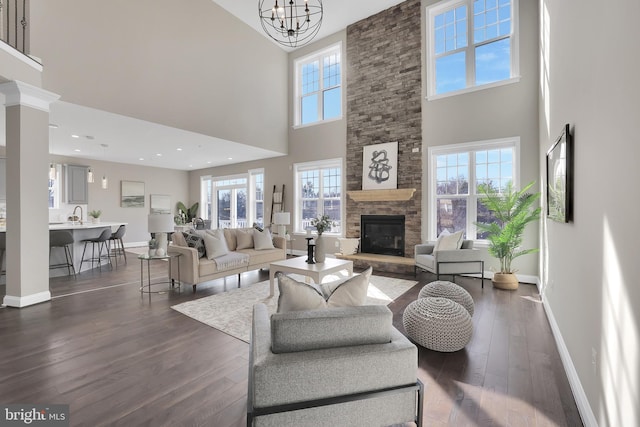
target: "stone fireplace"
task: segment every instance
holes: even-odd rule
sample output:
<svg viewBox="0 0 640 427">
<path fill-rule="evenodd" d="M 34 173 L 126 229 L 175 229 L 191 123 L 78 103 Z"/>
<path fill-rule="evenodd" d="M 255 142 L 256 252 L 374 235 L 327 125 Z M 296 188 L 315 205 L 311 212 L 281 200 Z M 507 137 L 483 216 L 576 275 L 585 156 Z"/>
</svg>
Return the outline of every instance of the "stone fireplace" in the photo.
<svg viewBox="0 0 640 427">
<path fill-rule="evenodd" d="M 346 174 L 347 189 L 345 230 L 346 237 L 360 238 L 360 252 L 367 233 L 361 228 L 361 215 L 401 216 L 405 218 L 405 229 L 400 256 L 413 258 L 415 245 L 421 243 L 422 221 L 422 87 L 421 32 L 415 30 L 421 26 L 421 2 L 417 0 L 408 0 L 347 27 L 347 83 L 346 87 L 347 105 L 347 129 Z M 397 189 L 362 191 L 363 169 L 363 151 L 365 146 L 398 141 L 398 152 Z M 397 263 L 367 259 L 365 263 L 374 264 L 374 270 L 405 273 L 413 272 L 413 267 Z"/>
<path fill-rule="evenodd" d="M 405 251 L 404 245 L 405 235 L 405 215 L 361 215 L 361 252 L 375 254 L 399 256 L 404 257 Z"/>
</svg>

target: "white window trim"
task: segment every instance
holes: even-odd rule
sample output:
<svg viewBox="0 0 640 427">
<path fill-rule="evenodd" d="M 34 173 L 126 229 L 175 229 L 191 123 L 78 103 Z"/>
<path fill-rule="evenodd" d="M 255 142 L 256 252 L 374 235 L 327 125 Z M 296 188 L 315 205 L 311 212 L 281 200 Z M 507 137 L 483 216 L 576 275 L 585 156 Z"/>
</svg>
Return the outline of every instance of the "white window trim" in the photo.
<svg viewBox="0 0 640 427">
<path fill-rule="evenodd" d="M 435 17 L 444 11 L 466 3 L 468 12 L 467 20 L 468 42 L 473 32 L 473 0 L 449 0 L 439 2 L 426 8 L 426 35 L 427 55 L 426 59 L 427 63 L 427 100 L 434 100 L 492 88 L 515 83 L 520 82 L 519 55 L 519 0 L 512 0 L 511 15 L 512 28 L 511 45 L 511 78 L 482 85 L 474 85 L 459 90 L 438 94 L 436 92 L 435 67 L 435 38 L 432 29 L 432 23 Z M 466 68 L 467 74 L 475 70 L 475 61 L 471 66 L 471 68 Z M 472 43 L 468 43 L 467 49 L 471 49 L 476 45 Z"/>
<path fill-rule="evenodd" d="M 214 176 L 210 175 L 202 176 L 200 178 L 201 185 L 200 186 L 200 200 L 198 216 L 212 221 L 212 229 L 217 229 L 217 219 L 215 222 L 213 216 L 217 211 L 217 197 L 215 194 L 219 190 L 238 188 L 238 185 L 229 185 L 217 186 L 215 182 L 224 180 L 245 179 L 247 180 L 247 192 L 249 192 L 251 179 L 249 173 L 245 173 L 243 174 L 238 174 L 222 176 Z M 204 212 L 204 208 L 206 200 L 205 195 L 206 197 L 205 189 L 203 185 L 203 181 L 211 180 L 212 184 L 212 195 L 211 204 L 212 218 L 205 218 Z M 253 197 L 248 194 L 247 205 L 251 205 L 253 202 Z M 247 206 L 247 221 L 249 218 L 249 206 Z"/>
<path fill-rule="evenodd" d="M 513 184 L 515 188 L 519 188 L 520 178 L 520 137 L 509 137 L 505 138 L 446 145 L 429 147 L 427 151 L 427 159 L 428 169 L 426 190 L 423 196 L 428 199 L 427 222 L 427 240 L 433 241 L 437 239 L 436 232 L 437 219 L 436 204 L 436 156 L 461 152 L 466 151 L 491 150 L 492 149 L 514 147 L 514 157 L 513 161 L 514 175 Z M 487 247 L 487 241 L 473 239 L 475 243 L 478 247 Z M 475 185 L 475 180 L 470 179 L 475 177 L 475 172 L 470 177 L 469 187 L 470 191 Z M 466 213 L 475 217 L 476 213 L 474 210 Z"/>
<path fill-rule="evenodd" d="M 293 235 L 303 235 L 307 232 L 296 228 L 301 221 L 300 214 L 301 213 L 299 196 L 301 193 L 298 177 L 298 173 L 307 170 L 319 169 L 339 166 L 341 169 L 341 180 L 340 211 L 342 227 L 340 233 L 330 232 L 325 232 L 324 234 L 336 237 L 344 237 L 345 229 L 345 185 L 346 181 L 345 174 L 345 164 L 343 158 L 328 159 L 294 164 L 293 171 L 294 169 L 294 206 L 292 230 Z"/>
<path fill-rule="evenodd" d="M 264 168 L 258 168 L 256 169 L 252 169 L 248 171 L 249 178 L 248 187 L 248 204 L 247 211 L 248 221 L 251 223 L 257 222 L 256 211 L 255 212 L 256 204 L 257 200 L 255 198 L 256 188 L 254 176 L 258 175 L 263 175 L 263 197 L 262 201 L 263 205 L 263 215 L 265 211 L 265 199 L 264 201 L 265 187 L 266 185 L 264 181 L 265 176 L 265 172 Z M 265 218 L 263 218 L 263 226 L 265 221 Z"/>
<path fill-rule="evenodd" d="M 297 129 L 344 119 L 344 76 L 345 72 L 344 61 L 344 52 L 342 48 L 342 43 L 341 41 L 327 47 L 327 48 L 317 51 L 303 57 L 295 59 L 294 64 L 294 122 L 293 129 Z M 300 103 L 301 97 L 301 74 L 302 66 L 311 60 L 317 57 L 321 60 L 325 55 L 336 50 L 340 52 L 340 74 L 341 102 L 340 115 L 327 120 L 321 119 L 316 122 L 301 124 L 301 107 Z M 321 83 L 323 76 L 322 60 L 319 67 L 320 79 Z M 322 97 L 319 97 L 319 112 L 322 112 Z M 323 88 L 319 89 L 322 93 Z"/>
</svg>

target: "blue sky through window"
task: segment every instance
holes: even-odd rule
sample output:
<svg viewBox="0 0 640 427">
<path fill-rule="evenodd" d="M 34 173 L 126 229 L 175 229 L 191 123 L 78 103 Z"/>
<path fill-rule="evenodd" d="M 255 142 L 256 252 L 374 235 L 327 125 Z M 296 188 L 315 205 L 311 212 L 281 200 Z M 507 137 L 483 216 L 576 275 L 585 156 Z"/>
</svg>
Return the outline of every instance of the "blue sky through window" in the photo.
<svg viewBox="0 0 640 427">
<path fill-rule="evenodd" d="M 512 74 L 511 42 L 512 30 L 512 0 L 467 0 L 466 4 L 455 4 L 449 9 L 437 15 L 432 15 L 432 28 L 434 56 L 431 60 L 435 62 L 435 93 L 440 94 L 509 79 Z M 468 24 L 472 30 L 472 35 L 467 32 Z"/>
</svg>

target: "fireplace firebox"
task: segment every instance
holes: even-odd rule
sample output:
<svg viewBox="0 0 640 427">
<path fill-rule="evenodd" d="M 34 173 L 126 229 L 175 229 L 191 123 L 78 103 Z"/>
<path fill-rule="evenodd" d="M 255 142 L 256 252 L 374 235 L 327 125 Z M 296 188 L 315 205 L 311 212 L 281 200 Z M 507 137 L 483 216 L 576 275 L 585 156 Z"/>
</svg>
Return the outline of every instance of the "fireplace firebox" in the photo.
<svg viewBox="0 0 640 427">
<path fill-rule="evenodd" d="M 405 215 L 361 215 L 361 252 L 366 253 L 400 256 L 404 257 L 405 253 Z"/>
</svg>

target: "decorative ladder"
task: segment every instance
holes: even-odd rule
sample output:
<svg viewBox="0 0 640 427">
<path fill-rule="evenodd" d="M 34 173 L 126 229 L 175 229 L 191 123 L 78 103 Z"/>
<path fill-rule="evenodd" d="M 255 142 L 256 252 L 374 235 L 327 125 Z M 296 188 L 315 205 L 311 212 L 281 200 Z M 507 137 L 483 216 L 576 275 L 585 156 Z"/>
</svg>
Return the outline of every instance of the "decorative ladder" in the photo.
<svg viewBox="0 0 640 427">
<path fill-rule="evenodd" d="M 274 213 L 280 212 L 284 212 L 284 194 L 285 185 L 283 184 L 280 191 L 277 191 L 277 186 L 275 185 L 273 186 L 272 201 L 271 211 L 270 224 L 273 224 L 273 219 Z"/>
</svg>

